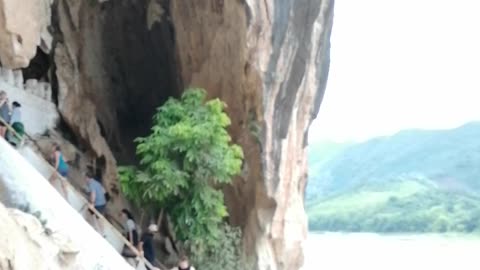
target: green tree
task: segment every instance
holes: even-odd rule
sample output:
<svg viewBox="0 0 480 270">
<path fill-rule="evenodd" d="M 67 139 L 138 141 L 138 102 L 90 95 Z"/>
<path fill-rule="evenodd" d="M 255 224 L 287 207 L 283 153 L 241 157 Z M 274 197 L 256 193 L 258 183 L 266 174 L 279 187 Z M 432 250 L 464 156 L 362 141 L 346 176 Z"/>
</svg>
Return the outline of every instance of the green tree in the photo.
<svg viewBox="0 0 480 270">
<path fill-rule="evenodd" d="M 158 110 L 153 119 L 153 125 L 150 136 L 136 139 L 136 152 L 141 161 L 138 167 L 121 167 L 119 172 L 122 189 L 128 198 L 138 204 L 144 206 L 149 205 L 163 208 L 171 218 L 177 239 L 183 242 L 190 248 L 198 251 L 207 250 L 216 246 L 223 233 L 223 220 L 228 215 L 224 200 L 223 194 L 219 189 L 222 184 L 229 184 L 234 176 L 240 173 L 243 157 L 242 149 L 238 145 L 232 144 L 231 139 L 226 129 L 231 123 L 228 115 L 224 112 L 225 104 L 218 99 L 206 100 L 206 92 L 202 89 L 190 89 L 185 91 L 180 100 L 171 98 L 162 106 Z"/>
</svg>

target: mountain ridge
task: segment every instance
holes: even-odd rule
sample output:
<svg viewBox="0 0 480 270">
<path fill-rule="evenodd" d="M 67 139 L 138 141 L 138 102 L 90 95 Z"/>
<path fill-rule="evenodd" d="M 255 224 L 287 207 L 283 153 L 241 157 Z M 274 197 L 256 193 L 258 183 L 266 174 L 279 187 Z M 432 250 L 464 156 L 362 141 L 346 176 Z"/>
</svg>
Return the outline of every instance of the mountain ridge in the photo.
<svg viewBox="0 0 480 270">
<path fill-rule="evenodd" d="M 311 194 L 317 184 L 325 185 L 325 181 L 331 183 L 322 189 L 322 194 L 334 193 L 342 190 L 341 186 L 351 187 L 359 183 L 398 176 L 398 174 L 419 172 L 438 180 L 447 179 L 453 175 L 471 188 L 480 190 L 480 181 L 474 181 L 472 175 L 465 175 L 465 171 L 480 177 L 480 169 L 473 170 L 476 164 L 480 165 L 480 139 L 480 122 L 472 122 L 450 130 L 407 130 L 399 132 L 393 136 L 374 138 L 363 143 L 348 145 L 332 155 L 328 160 L 319 166 L 315 161 L 315 157 L 322 154 L 309 151 L 310 174 L 307 192 L 308 198 L 319 194 Z M 447 165 L 445 170 L 437 169 L 441 165 Z"/>
<path fill-rule="evenodd" d="M 480 122 L 471 122 L 454 129 L 446 130 L 405 130 L 390 136 L 374 138 L 365 142 L 334 148 L 338 150 L 327 154 L 319 164 L 317 156 L 325 154 L 317 151 L 318 147 L 309 152 L 309 161 L 313 161 L 310 167 L 310 175 L 306 193 L 306 206 L 310 221 L 310 229 L 333 230 L 387 232 L 417 231 L 422 232 L 472 232 L 477 230 L 475 219 L 480 208 L 480 180 Z M 371 218 L 379 216 L 375 221 Z"/>
</svg>

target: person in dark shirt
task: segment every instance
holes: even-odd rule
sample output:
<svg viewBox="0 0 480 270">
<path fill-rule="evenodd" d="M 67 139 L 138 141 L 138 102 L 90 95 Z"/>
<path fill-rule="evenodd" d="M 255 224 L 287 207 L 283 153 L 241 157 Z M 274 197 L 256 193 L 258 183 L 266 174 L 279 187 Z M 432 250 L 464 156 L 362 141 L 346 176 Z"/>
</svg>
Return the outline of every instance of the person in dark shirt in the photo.
<svg viewBox="0 0 480 270">
<path fill-rule="evenodd" d="M 148 231 L 142 234 L 138 247 L 139 251 L 144 254 L 143 255 L 147 261 L 154 265 L 155 257 L 154 242 L 153 244 L 154 233 L 158 231 L 158 229 L 157 225 L 153 224 L 152 224 L 148 226 Z"/>
</svg>

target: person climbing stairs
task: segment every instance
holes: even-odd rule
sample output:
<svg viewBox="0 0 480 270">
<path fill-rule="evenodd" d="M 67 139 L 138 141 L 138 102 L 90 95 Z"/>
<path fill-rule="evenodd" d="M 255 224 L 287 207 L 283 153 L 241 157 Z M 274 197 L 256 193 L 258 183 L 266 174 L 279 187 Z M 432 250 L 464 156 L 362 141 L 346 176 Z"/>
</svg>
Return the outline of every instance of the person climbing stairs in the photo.
<svg viewBox="0 0 480 270">
<path fill-rule="evenodd" d="M 11 133 L 23 140 L 22 143 L 16 146 L 18 152 L 26 162 L 28 162 L 44 179 L 48 179 L 52 174 L 66 182 L 66 187 L 69 191 L 69 203 L 83 218 L 87 209 L 93 213 L 103 225 L 105 230 L 105 239 L 120 255 L 125 245 L 137 256 L 133 266 L 136 270 L 150 269 L 166 269 L 166 267 L 160 264 L 160 268 L 155 267 L 149 262 L 143 256 L 104 216 L 96 209 L 90 205 L 89 201 L 74 187 L 57 172 L 43 156 L 40 149 L 33 139 L 30 138 L 26 133 L 22 136 L 16 132 L 16 130 L 2 119 L 0 117 L 0 122 L 4 124 Z M 30 142 L 28 145 L 24 142 L 23 137 L 27 137 Z M 133 260 L 128 260 L 131 265 Z"/>
</svg>

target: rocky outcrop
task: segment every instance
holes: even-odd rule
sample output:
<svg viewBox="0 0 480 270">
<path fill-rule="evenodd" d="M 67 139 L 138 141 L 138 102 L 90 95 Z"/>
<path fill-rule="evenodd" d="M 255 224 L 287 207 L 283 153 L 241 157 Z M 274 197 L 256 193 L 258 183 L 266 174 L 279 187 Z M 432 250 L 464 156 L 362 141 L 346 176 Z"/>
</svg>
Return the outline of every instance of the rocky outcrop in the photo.
<svg viewBox="0 0 480 270">
<path fill-rule="evenodd" d="M 83 143 L 92 150 L 93 154 L 103 166 L 103 176 L 104 184 L 113 196 L 113 209 L 120 211 L 127 203 L 121 195 L 116 175 L 117 160 L 124 164 L 135 162 L 133 139 L 149 132 L 151 119 L 157 107 L 177 92 L 177 79 L 174 74 L 174 59 L 172 43 L 168 42 L 170 28 L 153 26 L 149 30 L 147 17 L 154 18 L 156 13 L 148 13 L 146 7 L 148 1 L 108 1 L 101 3 L 94 1 L 80 1 L 60 0 L 55 8 L 57 33 L 59 37 L 55 50 L 56 75 L 58 82 L 58 106 L 62 117 Z"/>
<path fill-rule="evenodd" d="M 57 269 L 85 269 L 75 263 L 75 259 L 78 252 L 77 248 L 64 236 L 50 236 L 45 232 L 45 228 L 37 218 L 33 216 L 14 209 L 7 209 L 0 203 L 0 228 L 3 232 L 0 237 L 1 242 L 0 249 L 0 269 L 22 270 L 33 269 L 48 269 L 52 270 Z"/>
<path fill-rule="evenodd" d="M 304 209 L 303 199 L 307 172 L 306 153 L 307 133 L 310 122 L 317 113 L 325 88 L 329 64 L 329 41 L 333 15 L 333 1 L 324 0 L 282 1 L 250 1 L 244 3 L 233 1 L 172 1 L 171 16 L 175 27 L 177 52 L 180 64 L 179 68 L 184 84 L 205 87 L 212 97 L 221 97 L 229 106 L 229 113 L 232 118 L 231 132 L 235 140 L 242 145 L 246 154 L 246 161 L 244 173 L 234 186 L 226 191 L 232 222 L 243 225 L 248 250 L 255 250 L 259 269 L 299 269 L 303 262 L 302 244 L 307 234 L 307 220 Z"/>
<path fill-rule="evenodd" d="M 0 62 L 5 66 L 12 68 L 20 68 L 27 67 L 30 61 L 35 56 L 37 49 L 37 45 L 47 52 L 51 49 L 52 38 L 47 28 L 50 24 L 50 6 L 54 0 L 27 0 L 23 1 L 11 0 L 0 0 Z"/>
<path fill-rule="evenodd" d="M 89 10 L 95 1 L 58 1 L 58 5 L 54 9 L 57 21 L 57 27 L 61 37 L 55 47 L 54 58 L 56 66 L 56 76 L 58 83 L 58 108 L 64 120 L 77 136 L 81 140 L 87 144 L 97 157 L 106 160 L 105 187 L 118 191 L 118 183 L 116 183 L 116 161 L 107 143 L 107 134 L 102 134 L 99 122 L 110 123 L 115 123 L 114 119 L 101 119 L 100 112 L 103 104 L 105 108 L 109 108 L 109 99 L 102 98 L 106 93 L 102 71 L 101 55 L 96 49 L 101 41 L 101 37 L 98 32 L 98 23 Z"/>
<path fill-rule="evenodd" d="M 176 96 L 187 86 L 205 87 L 211 97 L 219 97 L 228 104 L 228 112 L 232 119 L 231 134 L 235 141 L 242 145 L 246 156 L 243 173 L 225 192 L 231 223 L 244 227 L 245 251 L 256 260 L 259 269 L 298 269 L 303 261 L 302 243 L 306 236 L 307 225 L 303 202 L 306 179 L 306 136 L 310 122 L 317 112 L 325 89 L 329 63 L 329 41 L 333 15 L 333 0 L 253 0 L 235 1 L 213 0 L 142 0 L 88 1 L 58 0 L 52 9 L 55 73 L 58 108 L 63 119 L 77 136 L 78 142 L 91 151 L 104 167 L 104 180 L 118 207 L 126 203 L 121 196 L 116 178 L 116 165 L 135 162 L 133 138 L 148 134 L 150 120 L 156 109 L 171 96 Z M 0 51 L 9 56 L 17 56 L 6 46 L 0 46 Z"/>
</svg>

